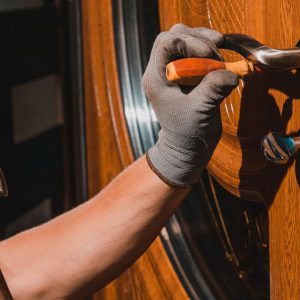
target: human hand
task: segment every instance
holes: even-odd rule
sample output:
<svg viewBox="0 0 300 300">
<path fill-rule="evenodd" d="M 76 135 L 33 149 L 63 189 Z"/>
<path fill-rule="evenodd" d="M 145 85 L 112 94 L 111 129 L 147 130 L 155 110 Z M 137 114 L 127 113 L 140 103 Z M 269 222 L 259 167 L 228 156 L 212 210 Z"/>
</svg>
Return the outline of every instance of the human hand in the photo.
<svg viewBox="0 0 300 300">
<path fill-rule="evenodd" d="M 215 31 L 204 28 L 197 28 L 193 29 L 181 24 L 178 24 L 172 27 L 170 31 L 159 34 L 154 44 L 148 65 L 142 80 L 144 90 L 153 107 L 157 118 L 161 126 L 157 143 L 147 151 L 147 160 L 150 166 L 157 175 L 169 185 L 180 186 L 187 186 L 195 182 L 208 162 L 221 136 L 222 129 L 219 106 L 221 102 L 238 84 L 238 76 L 226 70 L 215 71 L 210 73 L 189 93 L 184 93 L 178 85 L 167 80 L 165 73 L 167 64 L 174 60 L 185 57 L 207 57 L 217 59 L 221 59 L 216 46 L 224 41 L 221 34 Z"/>
</svg>

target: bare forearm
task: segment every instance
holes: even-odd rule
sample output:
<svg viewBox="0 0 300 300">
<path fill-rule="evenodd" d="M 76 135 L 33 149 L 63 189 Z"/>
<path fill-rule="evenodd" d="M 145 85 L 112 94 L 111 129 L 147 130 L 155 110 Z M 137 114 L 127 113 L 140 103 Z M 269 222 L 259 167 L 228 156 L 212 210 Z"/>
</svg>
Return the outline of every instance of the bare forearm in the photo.
<svg viewBox="0 0 300 300">
<path fill-rule="evenodd" d="M 42 226 L 21 234 L 0 244 L 0 258 L 3 270 L 15 299 L 27 299 L 24 293 L 25 285 L 28 285 L 28 278 L 31 278 L 31 283 L 37 282 L 44 299 L 53 299 L 57 297 L 68 298 L 68 295 L 73 299 L 82 297 L 107 283 L 123 271 L 140 256 L 158 234 L 161 228 L 178 206 L 188 190 L 186 189 L 171 188 L 158 178 L 150 169 L 144 157 L 117 177 L 110 185 L 88 202 Z"/>
</svg>

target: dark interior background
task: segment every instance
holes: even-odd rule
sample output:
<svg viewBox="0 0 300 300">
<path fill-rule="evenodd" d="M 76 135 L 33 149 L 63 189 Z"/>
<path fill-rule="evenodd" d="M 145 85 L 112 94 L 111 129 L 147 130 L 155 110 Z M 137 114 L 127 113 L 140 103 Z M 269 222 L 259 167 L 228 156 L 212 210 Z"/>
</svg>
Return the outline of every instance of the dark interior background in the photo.
<svg viewBox="0 0 300 300">
<path fill-rule="evenodd" d="M 9 193 L 8 198 L 0 198 L 0 232 L 2 239 L 15 233 L 43 222 L 62 212 L 78 202 L 83 201 L 86 196 L 83 191 L 82 174 L 78 181 L 78 160 L 76 156 L 80 155 L 76 146 L 82 136 L 78 130 L 78 115 L 84 113 L 77 109 L 78 100 L 80 96 L 79 90 L 74 94 L 72 88 L 75 78 L 71 76 L 73 69 L 78 68 L 77 53 L 71 51 L 73 42 L 71 31 L 79 31 L 77 27 L 79 22 L 76 18 L 76 11 L 79 1 L 51 1 L 33 0 L 25 1 L 5 0 L 0 2 L 0 34 L 1 38 L 0 57 L 0 139 L 1 143 L 0 152 L 0 164 L 6 176 Z M 81 76 L 80 70 L 75 73 Z M 78 33 L 77 39 L 81 38 Z"/>
</svg>

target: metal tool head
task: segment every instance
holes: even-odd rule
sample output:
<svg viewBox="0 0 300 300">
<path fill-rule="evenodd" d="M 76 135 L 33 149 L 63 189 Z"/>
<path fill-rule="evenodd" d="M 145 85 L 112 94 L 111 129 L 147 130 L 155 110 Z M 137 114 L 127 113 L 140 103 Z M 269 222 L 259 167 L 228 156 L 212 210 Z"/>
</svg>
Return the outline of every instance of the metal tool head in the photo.
<svg viewBox="0 0 300 300">
<path fill-rule="evenodd" d="M 265 156 L 269 161 L 280 164 L 285 164 L 295 153 L 297 149 L 295 142 L 293 137 L 276 133 L 273 132 L 268 134 L 263 138 L 262 143 L 262 149 Z"/>
<path fill-rule="evenodd" d="M 295 69 L 300 67 L 300 48 L 278 49 L 274 49 L 264 45 L 252 37 L 248 35 L 242 34 L 224 34 L 224 43 L 220 48 L 232 50 L 240 54 L 248 60 L 252 62 L 256 65 L 262 69 L 271 70 L 288 70 Z"/>
</svg>

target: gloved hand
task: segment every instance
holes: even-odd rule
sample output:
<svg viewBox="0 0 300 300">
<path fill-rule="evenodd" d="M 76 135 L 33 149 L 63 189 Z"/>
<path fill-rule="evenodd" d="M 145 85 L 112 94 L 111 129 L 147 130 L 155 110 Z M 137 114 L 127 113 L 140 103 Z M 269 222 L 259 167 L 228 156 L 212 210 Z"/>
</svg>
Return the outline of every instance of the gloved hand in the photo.
<svg viewBox="0 0 300 300">
<path fill-rule="evenodd" d="M 229 71 L 223 70 L 211 72 L 190 93 L 184 93 L 179 86 L 167 80 L 165 73 L 167 64 L 171 61 L 185 57 L 207 57 L 217 59 L 221 59 L 216 46 L 224 41 L 222 35 L 215 31 L 203 28 L 197 28 L 193 29 L 181 24 L 176 24 L 170 31 L 159 34 L 154 44 L 148 65 L 142 80 L 144 90 L 153 107 L 157 118 L 161 126 L 157 143 L 149 149 L 146 156 L 148 163 L 154 172 L 165 182 L 173 186 L 189 186 L 200 178 L 201 172 L 208 162 L 221 136 L 221 122 L 219 106 L 221 102 L 238 84 L 238 77 Z"/>
</svg>

